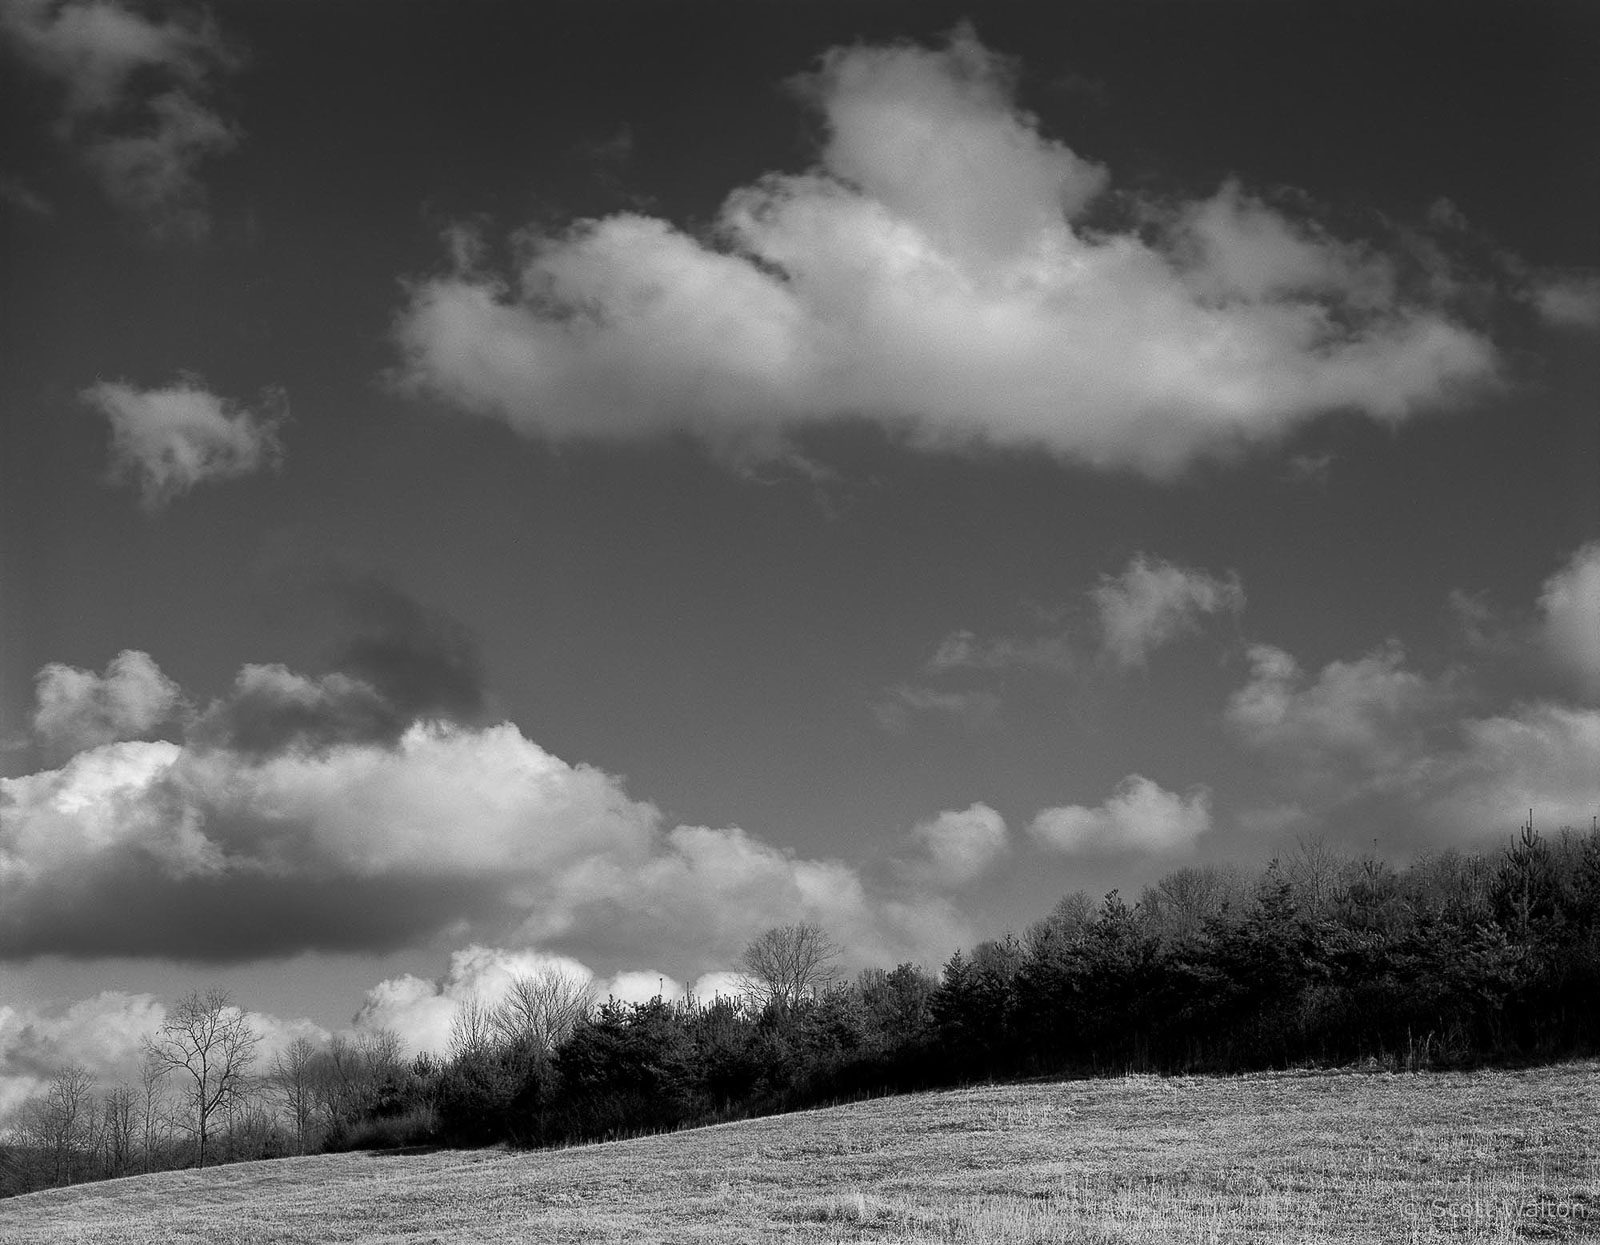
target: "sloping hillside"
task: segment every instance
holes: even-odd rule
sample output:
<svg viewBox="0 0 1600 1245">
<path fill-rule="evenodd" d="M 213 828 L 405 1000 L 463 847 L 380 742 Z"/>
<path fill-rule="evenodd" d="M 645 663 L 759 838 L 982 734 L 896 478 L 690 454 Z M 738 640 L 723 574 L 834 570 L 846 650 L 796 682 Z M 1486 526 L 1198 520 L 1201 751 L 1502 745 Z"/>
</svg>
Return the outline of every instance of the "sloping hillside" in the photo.
<svg viewBox="0 0 1600 1245">
<path fill-rule="evenodd" d="M 1600 1065 L 1589 1063 L 1528 1071 L 1422 1075 L 1282 1074 L 1226 1079 L 1129 1079 L 985 1087 L 885 1100 L 552 1153 L 450 1152 L 405 1157 L 329 1156 L 142 1177 L 0 1201 L 0 1242 L 35 1242 L 431 1242 L 636 1241 L 1321 1242 L 1600 1240 Z"/>
</svg>

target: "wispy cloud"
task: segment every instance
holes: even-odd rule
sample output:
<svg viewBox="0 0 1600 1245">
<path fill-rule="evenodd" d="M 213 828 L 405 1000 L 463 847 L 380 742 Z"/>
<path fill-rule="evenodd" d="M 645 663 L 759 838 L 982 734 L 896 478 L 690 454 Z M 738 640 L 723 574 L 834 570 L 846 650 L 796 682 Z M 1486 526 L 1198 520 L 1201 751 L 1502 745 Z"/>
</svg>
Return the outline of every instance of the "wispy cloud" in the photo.
<svg viewBox="0 0 1600 1245">
<path fill-rule="evenodd" d="M 109 199 L 145 223 L 156 236 L 194 239 L 205 235 L 210 225 L 205 192 L 195 172 L 205 158 L 227 152 L 238 140 L 233 126 L 182 91 L 174 91 L 151 100 L 146 109 L 147 125 L 138 132 L 101 137 L 88 145 L 84 158 L 97 173 Z"/>
<path fill-rule="evenodd" d="M 1199 456 L 1279 437 L 1321 412 L 1351 408 L 1388 422 L 1443 404 L 1498 374 L 1496 350 L 1434 299 L 1404 289 L 1396 258 L 1330 233 L 1230 182 L 1208 198 L 1172 205 L 1125 194 L 1119 202 L 1139 224 L 1117 229 L 1089 216 L 1110 194 L 1110 171 L 1047 135 L 1013 100 L 1014 67 L 962 28 L 939 50 L 906 46 L 837 48 L 795 86 L 827 126 L 818 167 L 801 174 L 772 174 L 729 195 L 707 240 L 657 218 L 627 212 L 518 236 L 522 260 L 509 276 L 462 264 L 446 275 L 417 280 L 396 325 L 404 382 L 539 435 L 614 438 L 688 427 L 749 454 L 779 453 L 785 431 L 801 421 L 863 415 L 884 421 L 925 446 L 961 447 L 981 442 L 1038 448 L 1093 464 L 1168 477 Z"/>
<path fill-rule="evenodd" d="M 1032 636 L 1002 636 L 984 639 L 971 631 L 963 629 L 951 633 L 943 638 L 926 664 L 926 672 L 934 675 L 963 670 L 995 671 L 1030 669 L 1056 673 L 1069 673 L 1077 667 L 1077 657 L 1069 636 L 1064 631 Z"/>
<path fill-rule="evenodd" d="M 987 690 L 948 690 L 917 684 L 900 684 L 889 689 L 870 706 L 874 719 L 883 730 L 898 734 L 905 733 L 918 718 L 944 719 L 970 730 L 988 730 L 998 725 L 1001 700 L 998 694 Z"/>
<path fill-rule="evenodd" d="M 281 391 L 268 391 L 253 409 L 211 393 L 197 378 L 185 377 L 164 388 L 141 389 L 125 382 L 100 382 L 81 391 L 82 401 L 98 410 L 111 424 L 112 477 L 136 484 L 146 509 L 158 509 L 201 483 L 239 477 L 278 464 L 283 453 L 278 431 L 287 416 L 287 402 Z"/>
<path fill-rule="evenodd" d="M 197 175 L 203 160 L 230 150 L 238 141 L 238 129 L 208 103 L 214 77 L 237 67 L 238 59 L 212 22 L 199 14 L 177 13 L 159 21 L 115 0 L 0 0 L 0 35 L 37 72 L 59 83 L 64 96 L 56 128 L 59 136 L 78 146 L 109 197 L 159 237 L 199 238 L 210 228 L 205 191 Z"/>
<path fill-rule="evenodd" d="M 54 208 L 48 200 L 29 186 L 25 181 L 16 176 L 0 174 L 0 201 L 31 215 L 39 217 L 48 217 L 54 215 Z"/>
<path fill-rule="evenodd" d="M 1535 281 L 1530 290 L 1530 299 L 1538 312 L 1547 322 L 1561 327 L 1592 330 L 1600 329 L 1600 276 L 1592 272 L 1552 274 Z"/>
</svg>

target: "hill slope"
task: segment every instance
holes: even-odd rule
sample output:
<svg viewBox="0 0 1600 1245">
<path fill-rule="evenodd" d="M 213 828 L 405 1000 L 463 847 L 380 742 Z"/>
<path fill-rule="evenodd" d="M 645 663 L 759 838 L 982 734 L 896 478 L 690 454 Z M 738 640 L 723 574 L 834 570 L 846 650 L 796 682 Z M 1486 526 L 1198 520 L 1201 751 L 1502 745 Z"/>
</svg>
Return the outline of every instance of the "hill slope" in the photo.
<svg viewBox="0 0 1600 1245">
<path fill-rule="evenodd" d="M 1222 1079 L 1125 1079 L 985 1087 L 904 1097 L 565 1151 L 325 1156 L 140 1177 L 0 1201 L 0 1242 L 238 1242 L 827 1241 L 927 1242 L 1453 1241 L 1600 1240 L 1600 1063 L 1526 1071 L 1423 1075 L 1283 1074 Z"/>
</svg>

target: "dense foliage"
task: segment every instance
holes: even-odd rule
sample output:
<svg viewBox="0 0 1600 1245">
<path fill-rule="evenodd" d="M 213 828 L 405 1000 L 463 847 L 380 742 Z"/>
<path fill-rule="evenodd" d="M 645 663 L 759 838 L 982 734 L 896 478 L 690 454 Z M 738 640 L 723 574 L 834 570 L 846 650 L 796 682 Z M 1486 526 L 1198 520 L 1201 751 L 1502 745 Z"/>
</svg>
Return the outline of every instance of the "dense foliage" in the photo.
<svg viewBox="0 0 1600 1245">
<path fill-rule="evenodd" d="M 1098 903 L 1076 892 L 1024 933 L 955 953 L 937 980 L 915 964 L 866 971 L 850 982 L 829 975 L 826 954 L 812 954 L 803 988 L 757 979 L 743 999 L 591 1003 L 566 980 L 523 981 L 498 1009 L 474 1004 L 458 1015 L 450 1053 L 406 1060 L 393 1033 L 293 1045 L 212 1124 L 214 1157 L 225 1159 L 322 1149 L 415 1144 L 551 1144 L 666 1129 L 860 1096 L 991 1077 L 1138 1071 L 1183 1072 L 1358 1063 L 1405 1069 L 1562 1058 L 1600 1048 L 1600 833 L 1539 836 L 1529 828 L 1496 857 L 1439 853 L 1397 871 L 1378 859 L 1347 861 L 1312 843 L 1254 876 L 1212 867 L 1178 870 L 1128 903 L 1114 891 Z M 194 1161 L 196 1130 L 178 1101 L 159 1116 L 156 1080 L 95 1096 L 82 1069 L 64 1069 L 47 1095 L 28 1103 L 0 1154 L 0 1193 Z M 815 927 L 789 927 L 752 942 L 770 961 L 773 935 L 819 936 Z"/>
</svg>

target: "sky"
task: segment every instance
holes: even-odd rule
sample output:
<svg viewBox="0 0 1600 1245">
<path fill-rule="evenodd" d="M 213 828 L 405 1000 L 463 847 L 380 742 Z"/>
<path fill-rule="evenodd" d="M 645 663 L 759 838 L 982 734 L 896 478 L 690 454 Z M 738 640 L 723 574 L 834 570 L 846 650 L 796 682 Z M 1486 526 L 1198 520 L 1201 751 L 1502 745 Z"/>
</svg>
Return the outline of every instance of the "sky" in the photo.
<svg viewBox="0 0 1600 1245">
<path fill-rule="evenodd" d="M 1023 929 L 1069 891 L 1125 894 L 1192 864 L 1262 865 L 1311 841 L 1401 862 L 1444 849 L 1497 851 L 1520 822 L 1587 829 L 1600 809 L 1600 16 L 1590 4 L 894 3 L 139 4 L 127 0 L 0 0 L 0 1113 L 67 1059 L 114 1078 L 177 994 L 220 982 L 273 1038 L 389 1024 L 415 1049 L 442 1043 L 454 1003 L 538 964 L 562 964 L 621 997 L 724 988 L 745 942 L 771 924 L 816 920 L 844 947 L 842 966 L 939 965 L 958 947 Z"/>
</svg>

